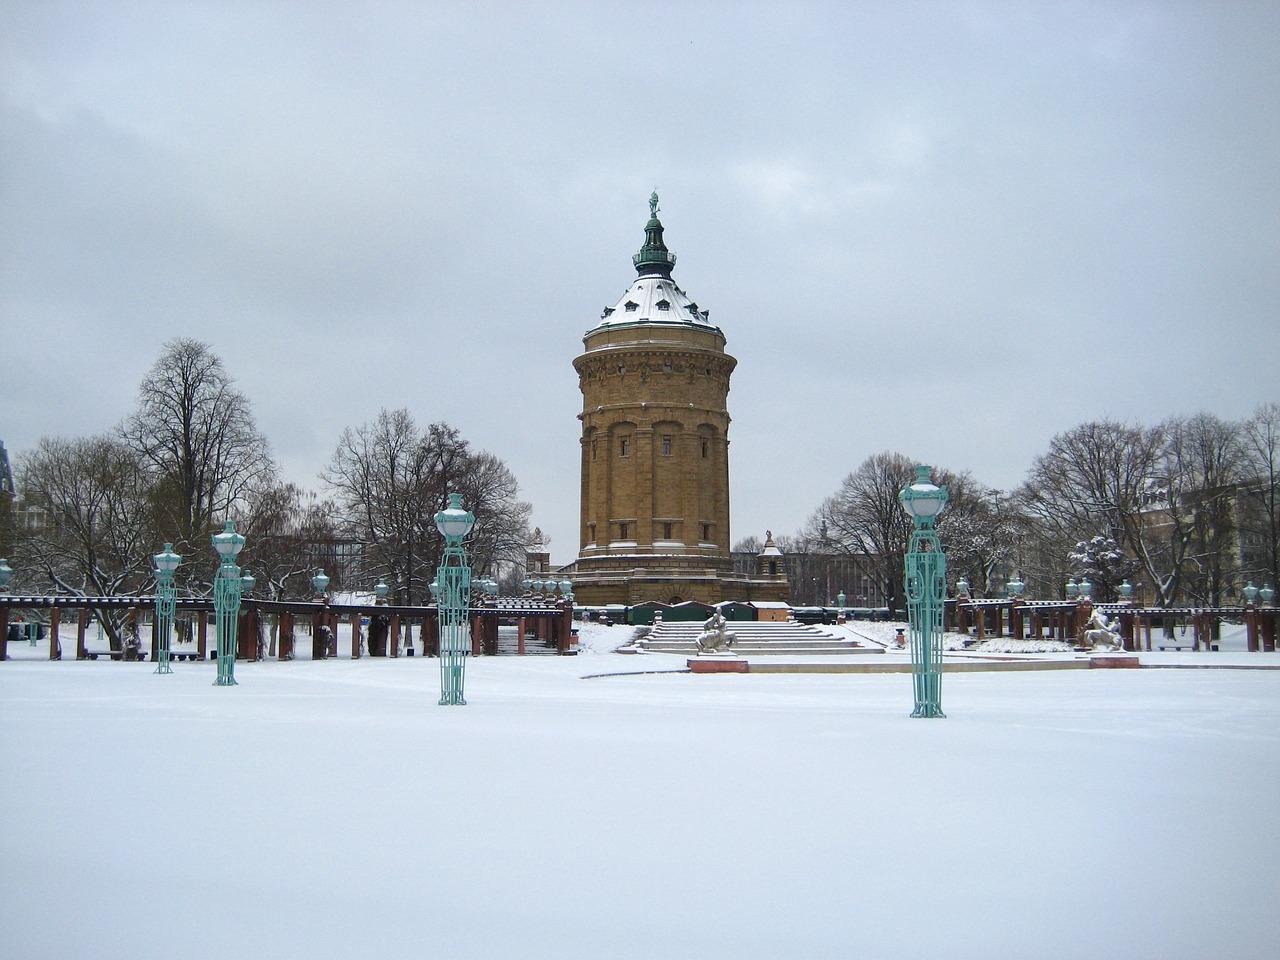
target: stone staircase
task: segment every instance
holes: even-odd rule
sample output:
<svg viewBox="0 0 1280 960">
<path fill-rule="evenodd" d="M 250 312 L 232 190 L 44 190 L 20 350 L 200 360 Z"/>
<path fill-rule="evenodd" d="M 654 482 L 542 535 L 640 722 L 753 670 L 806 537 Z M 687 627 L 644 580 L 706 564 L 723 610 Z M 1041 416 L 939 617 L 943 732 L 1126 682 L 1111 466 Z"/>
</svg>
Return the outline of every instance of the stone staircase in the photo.
<svg viewBox="0 0 1280 960">
<path fill-rule="evenodd" d="M 728 629 L 736 635 L 736 641 L 729 650 L 741 657 L 762 656 L 822 656 L 860 654 L 882 654 L 883 648 L 873 645 L 864 646 L 848 635 L 838 635 L 818 627 L 792 622 L 764 622 L 741 621 L 728 623 Z M 694 656 L 698 654 L 697 639 L 703 630 L 701 622 L 659 622 L 649 633 L 632 644 L 634 648 L 648 652 Z"/>
<path fill-rule="evenodd" d="M 518 654 L 518 629 L 514 626 L 499 626 L 498 633 L 497 654 L 501 656 L 513 656 Z M 559 652 L 554 644 L 527 635 L 525 646 L 525 656 L 543 655 L 556 656 Z"/>
</svg>

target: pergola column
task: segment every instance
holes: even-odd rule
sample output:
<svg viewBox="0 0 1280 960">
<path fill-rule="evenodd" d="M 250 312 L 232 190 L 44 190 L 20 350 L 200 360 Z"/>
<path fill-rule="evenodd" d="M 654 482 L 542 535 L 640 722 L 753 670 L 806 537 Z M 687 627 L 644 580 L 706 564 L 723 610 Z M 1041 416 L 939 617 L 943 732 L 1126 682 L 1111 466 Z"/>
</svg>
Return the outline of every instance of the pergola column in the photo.
<svg viewBox="0 0 1280 960">
<path fill-rule="evenodd" d="M 87 659 L 86 636 L 88 624 L 91 617 L 91 610 L 87 607 L 82 607 L 79 612 L 77 627 L 77 636 L 76 659 L 81 660 Z"/>
<path fill-rule="evenodd" d="M 56 606 L 50 608 L 50 627 L 49 660 L 61 660 L 61 649 L 59 636 L 60 620 L 60 608 Z"/>
</svg>

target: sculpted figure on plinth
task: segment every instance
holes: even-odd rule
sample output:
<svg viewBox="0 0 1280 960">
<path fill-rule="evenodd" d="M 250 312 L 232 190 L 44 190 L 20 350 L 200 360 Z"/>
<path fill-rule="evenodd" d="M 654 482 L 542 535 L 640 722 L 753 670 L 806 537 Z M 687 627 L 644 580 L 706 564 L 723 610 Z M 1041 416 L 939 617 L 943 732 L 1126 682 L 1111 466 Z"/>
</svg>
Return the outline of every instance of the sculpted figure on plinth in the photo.
<svg viewBox="0 0 1280 960">
<path fill-rule="evenodd" d="M 736 640 L 736 635 L 728 629 L 726 619 L 717 611 L 703 623 L 701 632 L 697 639 L 699 654 L 727 653 Z"/>
<path fill-rule="evenodd" d="M 1108 619 L 1102 611 L 1095 608 L 1085 625 L 1083 635 L 1085 644 L 1094 650 L 1118 651 L 1123 649 L 1123 642 L 1120 634 L 1116 629 L 1116 624 Z"/>
</svg>

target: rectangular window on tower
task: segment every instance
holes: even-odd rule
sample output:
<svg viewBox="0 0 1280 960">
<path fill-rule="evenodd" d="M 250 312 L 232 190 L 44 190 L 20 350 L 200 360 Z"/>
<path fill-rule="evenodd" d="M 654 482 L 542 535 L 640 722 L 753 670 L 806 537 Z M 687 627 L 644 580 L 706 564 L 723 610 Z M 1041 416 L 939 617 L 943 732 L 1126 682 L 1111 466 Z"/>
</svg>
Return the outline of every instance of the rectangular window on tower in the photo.
<svg viewBox="0 0 1280 960">
<path fill-rule="evenodd" d="M 701 442 L 701 457 L 706 460 L 709 456 L 709 440 L 705 438 Z"/>
<path fill-rule="evenodd" d="M 624 540 L 628 539 L 629 529 L 629 524 L 624 522 L 619 524 L 619 539 Z"/>
<path fill-rule="evenodd" d="M 672 454 L 672 435 L 663 435 L 662 440 L 662 455 L 669 458 Z"/>
<path fill-rule="evenodd" d="M 663 538 L 669 540 L 672 538 L 673 525 L 669 522 L 663 522 Z"/>
<path fill-rule="evenodd" d="M 709 542 L 711 539 L 711 525 L 707 523 L 701 524 L 702 530 L 702 540 Z"/>
<path fill-rule="evenodd" d="M 623 437 L 619 439 L 619 455 L 624 458 L 629 456 L 629 437 Z"/>
</svg>

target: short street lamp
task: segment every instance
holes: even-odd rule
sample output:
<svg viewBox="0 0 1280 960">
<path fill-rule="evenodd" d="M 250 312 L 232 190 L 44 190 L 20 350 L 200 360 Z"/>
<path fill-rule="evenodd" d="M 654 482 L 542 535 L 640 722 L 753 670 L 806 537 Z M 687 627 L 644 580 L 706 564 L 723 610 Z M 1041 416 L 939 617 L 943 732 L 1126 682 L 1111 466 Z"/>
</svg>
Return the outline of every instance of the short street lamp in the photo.
<svg viewBox="0 0 1280 960">
<path fill-rule="evenodd" d="M 917 466 L 917 481 L 900 492 L 899 500 L 914 526 L 905 560 L 905 576 L 909 618 L 909 634 L 914 692 L 913 717 L 941 718 L 945 716 L 940 706 L 940 675 L 945 587 L 945 560 L 935 528 L 935 521 L 948 499 L 946 488 L 934 485 L 930 479 L 930 466 Z"/>
<path fill-rule="evenodd" d="M 235 532 L 234 521 L 227 520 L 224 532 L 212 537 L 213 546 L 221 559 L 214 586 L 214 600 L 216 623 L 218 669 L 215 685 L 221 686 L 237 685 L 234 676 L 234 665 L 236 652 L 237 624 L 242 590 L 241 571 L 234 561 L 245 545 L 245 537 Z"/>
<path fill-rule="evenodd" d="M 6 590 L 8 583 L 13 575 L 14 571 L 5 558 L 0 558 L 0 591 Z"/>
<path fill-rule="evenodd" d="M 449 493 L 449 507 L 436 513 L 435 523 L 446 544 L 436 575 L 437 609 L 441 673 L 441 692 L 440 705 L 466 705 L 463 694 L 465 658 L 470 649 L 469 614 L 471 591 L 471 572 L 462 543 L 475 524 L 475 515 L 463 509 L 460 493 Z"/>
<path fill-rule="evenodd" d="M 170 646 L 172 629 L 176 610 L 176 590 L 174 580 L 175 572 L 183 558 L 174 552 L 172 543 L 166 542 L 162 552 L 154 556 L 156 578 L 157 582 L 155 603 L 158 638 L 158 649 L 156 674 L 169 674 L 173 672 L 170 665 Z"/>
</svg>

